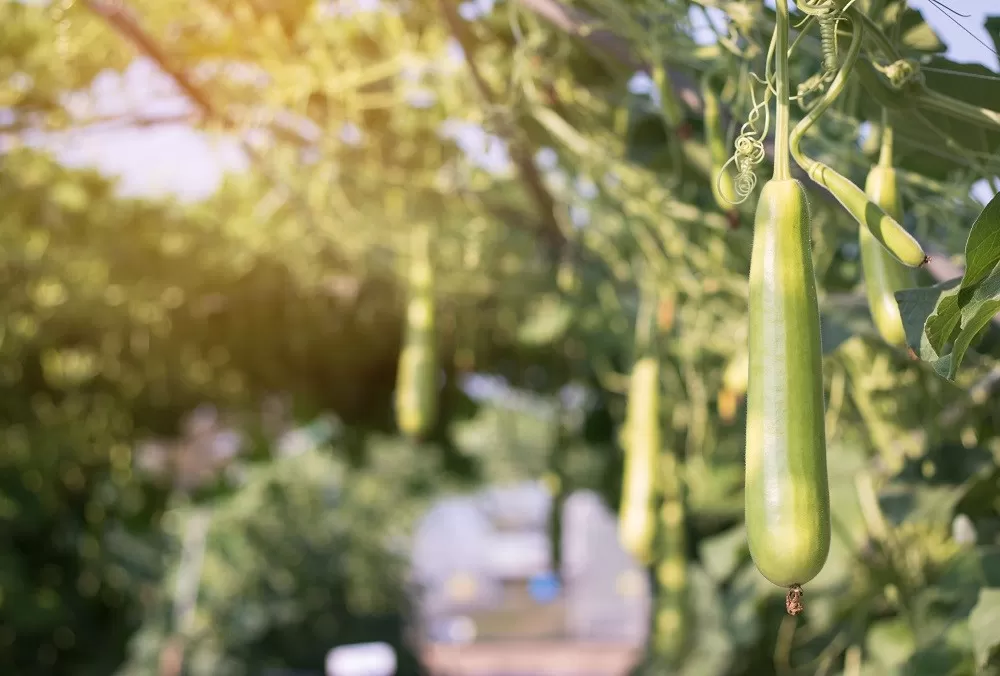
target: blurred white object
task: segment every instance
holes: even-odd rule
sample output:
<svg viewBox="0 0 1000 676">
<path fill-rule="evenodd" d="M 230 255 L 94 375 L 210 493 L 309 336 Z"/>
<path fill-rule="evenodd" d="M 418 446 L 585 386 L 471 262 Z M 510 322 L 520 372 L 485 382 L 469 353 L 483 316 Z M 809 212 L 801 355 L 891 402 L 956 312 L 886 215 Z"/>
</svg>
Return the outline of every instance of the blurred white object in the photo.
<svg viewBox="0 0 1000 676">
<path fill-rule="evenodd" d="M 483 562 L 486 573 L 495 579 L 523 579 L 549 571 L 551 563 L 551 551 L 547 532 L 499 532 L 492 535 L 486 542 L 488 555 Z"/>
<path fill-rule="evenodd" d="M 490 520 L 495 528 L 502 530 L 536 530 L 545 528 L 551 507 L 551 495 L 543 481 L 538 480 L 488 488 L 477 498 L 480 507 Z"/>
<path fill-rule="evenodd" d="M 621 547 L 618 537 L 617 520 L 600 496 L 592 491 L 578 491 L 567 498 L 563 515 L 563 576 L 566 592 L 567 631 L 577 640 L 644 642 L 648 631 L 648 618 L 652 608 L 650 581 L 642 566 Z"/>
<path fill-rule="evenodd" d="M 333 649 L 327 654 L 326 663 L 326 676 L 392 676 L 396 673 L 397 663 L 396 654 L 391 646 L 383 642 L 373 642 L 340 646 Z"/>
<path fill-rule="evenodd" d="M 417 529 L 413 542 L 411 558 L 412 580 L 422 591 L 420 595 L 421 612 L 428 616 L 451 612 L 458 606 L 464 608 L 488 606 L 499 602 L 501 587 L 499 581 L 491 579 L 486 572 L 486 565 L 483 559 L 493 533 L 491 524 L 472 499 L 459 497 L 442 500 L 428 512 Z"/>
<path fill-rule="evenodd" d="M 952 525 L 952 537 L 958 544 L 965 545 L 974 545 L 977 540 L 977 534 L 974 523 L 966 514 L 959 514 L 955 516 Z"/>
<path fill-rule="evenodd" d="M 449 624 L 449 638 L 451 642 L 465 644 L 473 642 L 477 636 L 477 632 L 475 622 L 470 618 L 465 616 L 461 616 L 453 619 Z"/>
</svg>

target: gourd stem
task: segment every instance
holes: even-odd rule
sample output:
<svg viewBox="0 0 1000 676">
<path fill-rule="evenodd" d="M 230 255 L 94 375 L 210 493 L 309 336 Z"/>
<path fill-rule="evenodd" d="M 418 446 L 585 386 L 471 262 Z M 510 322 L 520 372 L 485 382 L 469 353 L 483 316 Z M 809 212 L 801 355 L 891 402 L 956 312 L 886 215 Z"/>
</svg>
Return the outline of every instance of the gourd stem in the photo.
<svg viewBox="0 0 1000 676">
<path fill-rule="evenodd" d="M 882 167 L 891 168 L 893 165 L 893 151 L 894 135 L 888 110 L 883 108 L 882 113 L 880 154 L 878 164 Z"/>
<path fill-rule="evenodd" d="M 851 42 L 844 62 L 823 97 L 796 126 L 790 134 L 790 150 L 797 164 L 804 170 L 808 172 L 817 162 L 803 154 L 800 148 L 801 141 L 805 134 L 819 118 L 842 93 L 846 85 L 848 77 L 859 55 L 864 32 L 860 24 L 854 23 Z"/>
<path fill-rule="evenodd" d="M 791 179 L 789 140 L 789 121 L 790 117 L 788 52 L 789 14 L 787 0 L 778 0 L 775 4 L 777 21 L 775 29 L 776 33 L 776 74 L 777 92 L 774 163 L 773 180 L 787 180 Z"/>
</svg>

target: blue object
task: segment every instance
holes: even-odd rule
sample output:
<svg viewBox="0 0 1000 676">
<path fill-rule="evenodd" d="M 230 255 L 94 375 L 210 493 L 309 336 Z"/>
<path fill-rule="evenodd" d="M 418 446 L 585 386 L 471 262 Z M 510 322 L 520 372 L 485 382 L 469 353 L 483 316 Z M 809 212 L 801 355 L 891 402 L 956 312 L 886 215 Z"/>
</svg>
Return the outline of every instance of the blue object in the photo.
<svg viewBox="0 0 1000 676">
<path fill-rule="evenodd" d="M 529 593 L 534 600 L 540 603 L 545 604 L 550 603 L 557 599 L 561 590 L 561 584 L 559 578 L 553 573 L 549 572 L 536 575 L 529 579 L 528 586 Z"/>
</svg>

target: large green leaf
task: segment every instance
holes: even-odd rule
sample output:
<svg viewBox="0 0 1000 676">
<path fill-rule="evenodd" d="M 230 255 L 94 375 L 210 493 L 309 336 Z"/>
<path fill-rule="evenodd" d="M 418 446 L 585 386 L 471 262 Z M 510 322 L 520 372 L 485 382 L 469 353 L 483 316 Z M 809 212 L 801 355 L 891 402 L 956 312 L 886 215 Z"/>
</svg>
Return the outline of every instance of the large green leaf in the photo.
<svg viewBox="0 0 1000 676">
<path fill-rule="evenodd" d="M 978 171 L 982 158 L 996 153 L 1000 146 L 1000 131 L 971 124 L 963 119 L 918 105 L 918 99 L 913 97 L 912 104 L 890 111 L 890 119 L 895 132 L 895 162 L 899 167 L 942 181 L 947 181 L 957 169 Z M 921 74 L 925 81 L 926 88 L 972 106 L 994 111 L 1000 110 L 1000 82 L 995 71 L 979 63 L 961 63 L 939 56 L 932 56 L 922 65 Z M 862 96 L 859 103 L 859 115 L 876 124 L 880 124 L 883 107 L 874 97 Z"/>
<path fill-rule="evenodd" d="M 1000 310 L 1000 196 L 995 196 L 983 210 L 970 231 L 966 246 L 966 271 L 959 284 L 950 281 L 929 289 L 906 290 L 896 293 L 911 346 L 919 349 L 920 357 L 932 364 L 939 375 L 952 379 L 970 347 Z M 919 338 L 914 335 L 914 328 L 927 310 L 933 298 L 933 310 L 927 314 Z"/>
<path fill-rule="evenodd" d="M 983 669 L 996 659 L 1000 645 L 1000 588 L 982 588 L 980 592 L 978 601 L 969 618 L 970 629 L 972 634 L 976 662 L 979 669 Z"/>
</svg>

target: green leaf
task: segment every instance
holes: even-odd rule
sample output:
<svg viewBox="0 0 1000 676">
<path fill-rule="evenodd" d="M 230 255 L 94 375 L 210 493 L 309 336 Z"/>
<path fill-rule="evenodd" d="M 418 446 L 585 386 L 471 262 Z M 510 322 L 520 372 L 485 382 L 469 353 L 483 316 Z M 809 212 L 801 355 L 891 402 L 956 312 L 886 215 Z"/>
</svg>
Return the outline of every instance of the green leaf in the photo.
<svg viewBox="0 0 1000 676">
<path fill-rule="evenodd" d="M 927 319 L 924 329 L 924 336 L 920 345 L 921 357 L 928 360 L 938 357 L 944 353 L 948 344 L 952 339 L 961 319 L 957 298 L 959 288 L 955 287 L 942 294 L 934 311 Z"/>
<path fill-rule="evenodd" d="M 926 290 L 906 290 L 896 293 L 910 346 L 919 345 L 920 357 L 933 365 L 936 373 L 953 381 L 967 352 L 1000 310 L 1000 195 L 996 195 L 986 206 L 973 225 L 966 243 L 966 270 L 958 286 L 951 280 Z M 918 341 L 914 331 L 933 300 L 933 311 L 927 314 Z"/>
<path fill-rule="evenodd" d="M 920 353 L 922 358 L 928 361 L 938 358 L 936 354 L 924 357 L 922 348 L 924 328 L 928 318 L 935 310 L 942 296 L 947 292 L 957 288 L 960 283 L 960 277 L 929 287 L 907 289 L 896 292 L 895 296 L 900 309 L 908 344 Z"/>
<path fill-rule="evenodd" d="M 980 592 L 978 601 L 971 614 L 969 620 L 970 629 L 972 634 L 975 657 L 979 670 L 987 667 L 997 655 L 1000 644 L 1000 588 L 982 588 Z"/>
<path fill-rule="evenodd" d="M 993 274 L 997 273 L 997 266 L 1000 262 L 1000 195 L 996 195 L 984 208 L 974 223 L 966 244 L 966 270 L 962 280 L 959 302 L 963 306 L 968 303 L 977 286 Z"/>
<path fill-rule="evenodd" d="M 955 342 L 952 352 L 948 372 L 948 379 L 955 379 L 959 364 L 974 340 L 981 335 L 981 331 L 987 326 L 1000 310 L 1000 286 L 998 286 L 997 299 L 988 301 L 978 305 L 968 322 L 962 328 L 961 332 Z"/>
</svg>

